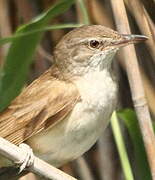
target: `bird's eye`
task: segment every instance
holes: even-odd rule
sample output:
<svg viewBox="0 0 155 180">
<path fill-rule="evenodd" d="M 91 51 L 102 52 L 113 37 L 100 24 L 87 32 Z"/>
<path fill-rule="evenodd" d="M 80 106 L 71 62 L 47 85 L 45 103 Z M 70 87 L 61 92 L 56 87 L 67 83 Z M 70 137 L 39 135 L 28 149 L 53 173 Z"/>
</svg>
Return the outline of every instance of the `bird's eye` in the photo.
<svg viewBox="0 0 155 180">
<path fill-rule="evenodd" d="M 93 48 L 98 48 L 100 44 L 99 41 L 95 40 L 91 40 L 90 43 L 90 47 Z"/>
</svg>

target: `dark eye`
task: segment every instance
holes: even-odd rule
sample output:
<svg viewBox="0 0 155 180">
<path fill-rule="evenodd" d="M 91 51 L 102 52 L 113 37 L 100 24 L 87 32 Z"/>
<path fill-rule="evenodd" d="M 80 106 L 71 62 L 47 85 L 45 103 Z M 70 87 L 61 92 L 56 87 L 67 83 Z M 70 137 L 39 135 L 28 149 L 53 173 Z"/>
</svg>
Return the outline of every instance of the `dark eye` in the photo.
<svg viewBox="0 0 155 180">
<path fill-rule="evenodd" d="M 91 40 L 90 43 L 90 47 L 95 48 L 99 47 L 100 44 L 99 41 L 95 40 Z"/>
</svg>

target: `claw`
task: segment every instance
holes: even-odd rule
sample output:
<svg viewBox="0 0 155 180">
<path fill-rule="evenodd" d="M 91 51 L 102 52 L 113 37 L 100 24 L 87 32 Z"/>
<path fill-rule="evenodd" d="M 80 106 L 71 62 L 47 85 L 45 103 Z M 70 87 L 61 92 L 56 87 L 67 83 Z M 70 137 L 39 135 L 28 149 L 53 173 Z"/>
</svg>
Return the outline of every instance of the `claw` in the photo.
<svg viewBox="0 0 155 180">
<path fill-rule="evenodd" d="M 19 173 L 20 173 L 27 167 L 29 167 L 33 165 L 34 161 L 34 157 L 33 150 L 30 148 L 31 147 L 26 144 L 23 143 L 18 146 L 21 148 L 27 153 L 24 159 L 25 160 L 19 161 L 21 162 L 16 162 L 17 165 L 19 165 Z"/>
</svg>

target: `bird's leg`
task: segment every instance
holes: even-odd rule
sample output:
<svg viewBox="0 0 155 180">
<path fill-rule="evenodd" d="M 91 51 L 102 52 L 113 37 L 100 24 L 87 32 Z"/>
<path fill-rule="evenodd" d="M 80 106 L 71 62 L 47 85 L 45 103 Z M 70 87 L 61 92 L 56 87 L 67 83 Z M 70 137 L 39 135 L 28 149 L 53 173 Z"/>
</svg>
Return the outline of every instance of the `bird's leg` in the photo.
<svg viewBox="0 0 155 180">
<path fill-rule="evenodd" d="M 31 147 L 24 143 L 20 144 L 19 147 L 23 149 L 26 153 L 26 154 L 25 158 L 21 161 L 20 162 L 16 162 L 17 165 L 19 165 L 19 173 L 20 173 L 27 167 L 29 167 L 33 165 L 34 161 L 34 157 L 33 150 L 30 148 Z"/>
</svg>

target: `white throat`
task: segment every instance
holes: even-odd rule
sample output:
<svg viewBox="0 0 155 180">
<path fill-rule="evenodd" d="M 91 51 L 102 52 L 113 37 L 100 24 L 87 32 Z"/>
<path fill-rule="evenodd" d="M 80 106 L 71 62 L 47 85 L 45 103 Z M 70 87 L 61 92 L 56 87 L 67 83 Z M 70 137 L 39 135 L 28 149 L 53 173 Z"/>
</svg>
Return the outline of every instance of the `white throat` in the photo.
<svg viewBox="0 0 155 180">
<path fill-rule="evenodd" d="M 64 73 L 68 74 L 69 73 L 73 76 L 81 77 L 86 75 L 90 73 L 99 72 L 105 69 L 109 69 L 111 68 L 112 60 L 114 56 L 118 49 L 116 47 L 115 49 L 107 50 L 102 51 L 98 49 L 93 55 L 90 55 L 90 54 L 85 57 L 83 57 L 81 61 L 80 57 L 81 59 L 81 54 L 79 54 L 72 59 L 69 59 L 66 68 L 63 68 Z"/>
<path fill-rule="evenodd" d="M 105 69 L 109 69 L 111 68 L 112 60 L 117 50 L 116 48 L 114 52 L 113 50 L 110 54 L 109 51 L 105 51 L 101 53 L 99 50 L 99 53 L 95 54 L 90 58 L 89 69 L 89 70 L 91 73 L 96 71 L 99 72 L 104 70 Z"/>
</svg>

